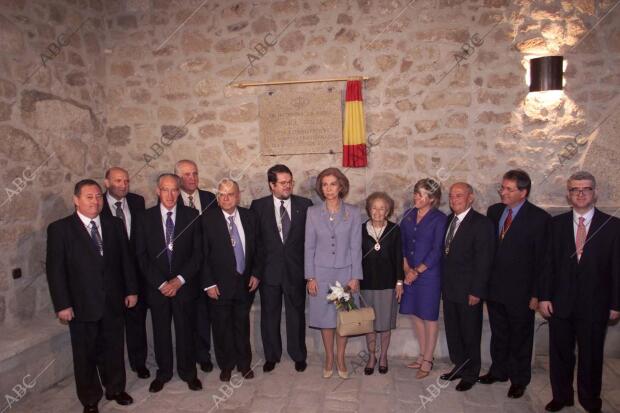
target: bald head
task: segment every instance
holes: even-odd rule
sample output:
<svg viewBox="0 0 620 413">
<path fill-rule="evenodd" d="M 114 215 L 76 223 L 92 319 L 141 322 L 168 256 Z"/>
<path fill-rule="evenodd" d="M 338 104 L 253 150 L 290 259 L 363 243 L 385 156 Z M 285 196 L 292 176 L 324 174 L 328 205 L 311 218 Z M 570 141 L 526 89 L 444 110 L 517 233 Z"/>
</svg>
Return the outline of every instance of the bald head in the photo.
<svg viewBox="0 0 620 413">
<path fill-rule="evenodd" d="M 465 211 L 471 207 L 474 201 L 474 191 L 472 186 L 467 183 L 463 182 L 457 182 L 450 187 L 449 196 L 449 203 L 452 210 L 456 215 L 460 214 Z"/>
<path fill-rule="evenodd" d="M 129 191 L 129 184 L 130 182 L 128 173 L 125 169 L 118 167 L 112 167 L 107 170 L 105 176 L 104 185 L 111 196 L 116 199 L 119 200 L 123 199 Z"/>
</svg>

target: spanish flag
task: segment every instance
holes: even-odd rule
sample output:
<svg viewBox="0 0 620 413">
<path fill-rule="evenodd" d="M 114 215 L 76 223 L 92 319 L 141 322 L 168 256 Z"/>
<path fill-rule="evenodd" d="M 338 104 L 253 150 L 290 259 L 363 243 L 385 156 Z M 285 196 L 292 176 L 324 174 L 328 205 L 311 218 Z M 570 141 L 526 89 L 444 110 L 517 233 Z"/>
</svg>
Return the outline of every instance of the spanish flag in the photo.
<svg viewBox="0 0 620 413">
<path fill-rule="evenodd" d="M 365 126 L 362 97 L 362 80 L 351 80 L 347 82 L 346 92 L 345 115 L 343 138 L 343 167 L 363 167 L 367 166 L 366 139 Z"/>
</svg>

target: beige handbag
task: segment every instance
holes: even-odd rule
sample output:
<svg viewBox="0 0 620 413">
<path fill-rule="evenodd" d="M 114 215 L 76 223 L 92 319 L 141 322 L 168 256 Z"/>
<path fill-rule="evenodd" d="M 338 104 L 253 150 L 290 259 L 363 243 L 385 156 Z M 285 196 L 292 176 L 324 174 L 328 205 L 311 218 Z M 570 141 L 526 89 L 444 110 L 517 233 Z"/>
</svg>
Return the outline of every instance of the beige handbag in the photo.
<svg viewBox="0 0 620 413">
<path fill-rule="evenodd" d="M 350 336 L 366 334 L 374 331 L 374 327 L 375 313 L 373 307 L 368 307 L 361 294 L 359 296 L 366 307 L 347 311 L 337 311 L 337 333 L 341 336 Z"/>
</svg>

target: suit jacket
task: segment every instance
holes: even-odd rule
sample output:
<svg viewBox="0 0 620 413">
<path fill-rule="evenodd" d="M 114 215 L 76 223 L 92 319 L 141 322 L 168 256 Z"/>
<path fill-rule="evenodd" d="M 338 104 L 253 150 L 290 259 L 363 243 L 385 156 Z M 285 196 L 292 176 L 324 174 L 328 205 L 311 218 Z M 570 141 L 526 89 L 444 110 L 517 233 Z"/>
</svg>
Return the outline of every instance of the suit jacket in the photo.
<svg viewBox="0 0 620 413">
<path fill-rule="evenodd" d="M 250 296 L 248 284 L 251 274 L 260 279 L 260 275 L 254 273 L 256 249 L 256 219 L 253 212 L 245 208 L 237 207 L 245 236 L 245 267 L 243 275 L 236 272 L 236 264 L 234 250 L 230 240 L 230 234 L 228 230 L 228 224 L 220 207 L 207 209 L 201 216 L 204 258 L 202 266 L 201 281 L 201 290 L 217 284 L 220 294 L 220 299 L 230 299 L 237 293 L 238 277 L 242 278 L 243 290 Z"/>
<path fill-rule="evenodd" d="M 270 195 L 253 201 L 250 208 L 255 214 L 258 222 L 257 229 L 257 264 L 255 268 L 255 274 L 261 278 L 262 282 L 271 285 L 281 285 L 285 288 L 300 288 L 305 291 L 304 264 L 304 251 L 306 216 L 307 210 L 312 204 L 311 200 L 291 194 L 291 226 L 285 244 L 280 236 L 277 225 L 273 196 Z"/>
<path fill-rule="evenodd" d="M 495 234 L 496 246 L 491 274 L 489 281 L 488 299 L 494 301 L 502 303 L 514 311 L 530 311 L 528 306 L 530 298 L 539 296 L 538 289 L 541 275 L 547 266 L 550 250 L 550 232 L 551 216 L 545 211 L 526 200 L 519 210 L 503 240 L 499 238 L 499 224 L 501 216 L 506 207 L 502 202 L 488 207 L 487 215 L 493 223 Z"/>
<path fill-rule="evenodd" d="M 443 256 L 442 265 L 442 293 L 444 300 L 464 304 L 468 303 L 468 295 L 472 295 L 483 299 L 487 299 L 487 286 L 493 258 L 494 244 L 494 228 L 490 219 L 471 208 L 459 226 L 450 245 L 449 253 Z M 448 230 L 454 214 L 448 217 Z"/>
<path fill-rule="evenodd" d="M 199 196 L 202 210 L 204 210 L 213 208 L 217 209 L 218 207 L 215 196 L 212 192 L 198 189 Z M 183 205 L 183 199 L 180 194 L 177 201 L 177 205 Z M 200 211 L 201 214 L 204 211 Z M 189 206 L 188 204 L 184 206 Z"/>
<path fill-rule="evenodd" d="M 321 279 L 321 273 L 316 271 L 316 267 L 339 268 L 351 267 L 351 279 L 363 279 L 362 258 L 362 238 L 360 209 L 356 206 L 343 202 L 337 218 L 335 228 L 331 228 L 325 202 L 308 208 L 306 223 L 305 240 L 305 256 L 304 260 L 305 272 L 305 278 L 316 277 L 318 282 L 325 281 Z"/>
<path fill-rule="evenodd" d="M 101 230 L 104 253 L 102 257 L 93 244 L 88 231 L 76 213 L 54 222 L 48 226 L 46 269 L 49 288 L 55 312 L 72 307 L 76 321 L 99 321 L 106 312 L 122 316 L 125 310 L 124 297 L 138 293 L 135 269 L 129 253 L 125 231 L 120 220 L 100 215 Z"/>
<path fill-rule="evenodd" d="M 610 310 L 620 311 L 620 220 L 596 209 L 588 232 L 581 260 L 577 260 L 572 211 L 553 217 L 551 230 L 552 250 L 549 268 L 544 272 L 541 287 L 540 300 L 552 301 L 554 311 L 553 315 L 562 318 L 568 318 L 571 314 L 590 321 L 607 322 Z"/>
<path fill-rule="evenodd" d="M 129 245 L 131 254 L 134 259 L 135 267 L 138 280 L 140 295 L 144 292 L 142 287 L 141 278 L 139 275 L 139 265 L 135 255 L 136 247 L 136 230 L 138 221 L 137 216 L 145 210 L 145 201 L 142 196 L 132 193 L 128 193 L 126 196 L 127 203 L 130 211 L 131 217 Z M 107 196 L 107 192 L 103 194 L 104 202 L 101 214 L 102 215 L 110 217 L 116 217 L 115 213 L 116 209 L 116 205 L 109 205 Z"/>
<path fill-rule="evenodd" d="M 165 235 L 163 227 L 160 205 L 158 204 L 139 215 L 136 237 L 136 254 L 142 275 L 146 282 L 149 293 L 159 293 L 158 287 L 164 282 L 181 275 L 186 283 L 180 288 L 175 297 L 182 301 L 195 298 L 198 293 L 198 280 L 202 258 L 202 248 L 201 229 L 199 223 L 197 210 L 177 204 L 172 261 L 169 265 L 166 249 Z"/>
</svg>

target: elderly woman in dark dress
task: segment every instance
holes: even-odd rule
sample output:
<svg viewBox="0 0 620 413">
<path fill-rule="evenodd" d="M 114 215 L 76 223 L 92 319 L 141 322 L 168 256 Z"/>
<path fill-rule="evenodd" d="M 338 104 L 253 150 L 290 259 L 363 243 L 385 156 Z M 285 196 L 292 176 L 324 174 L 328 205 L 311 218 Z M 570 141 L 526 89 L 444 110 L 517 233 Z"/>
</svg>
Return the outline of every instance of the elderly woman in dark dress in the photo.
<svg viewBox="0 0 620 413">
<path fill-rule="evenodd" d="M 362 225 L 362 250 L 363 258 L 362 263 L 364 276 L 360 286 L 364 305 L 372 306 L 375 312 L 374 331 L 366 335 L 367 346 L 369 357 L 364 373 L 368 375 L 373 374 L 376 363 L 376 349 L 377 333 L 380 337 L 381 348 L 378 373 L 385 374 L 388 370 L 387 355 L 392 329 L 396 328 L 396 319 L 398 303 L 403 292 L 403 280 L 404 276 L 401 237 L 399 226 L 387 220 L 394 210 L 394 202 L 385 192 L 375 192 L 366 199 L 366 211 L 370 219 Z"/>
<path fill-rule="evenodd" d="M 405 275 L 403 296 L 401 300 L 400 313 L 412 315 L 420 351 L 416 361 L 406 366 L 418 370 L 416 377 L 420 379 L 428 376 L 433 366 L 433 356 L 438 336 L 438 321 L 441 285 L 440 274 L 440 267 L 447 216 L 437 209 L 441 198 L 441 191 L 439 183 L 428 178 L 417 182 L 414 187 L 414 208 L 406 211 L 400 225 L 401 229 L 403 252 L 404 259 L 403 264 Z"/>
</svg>

